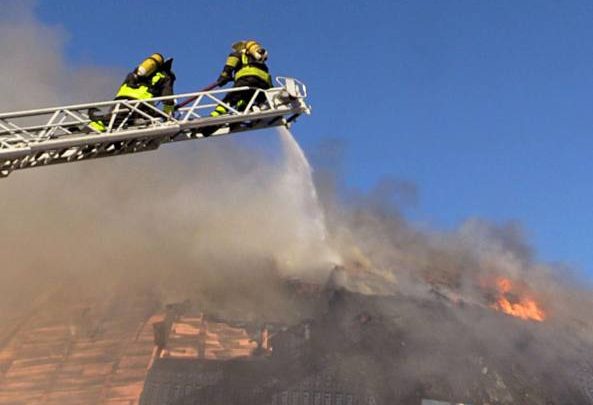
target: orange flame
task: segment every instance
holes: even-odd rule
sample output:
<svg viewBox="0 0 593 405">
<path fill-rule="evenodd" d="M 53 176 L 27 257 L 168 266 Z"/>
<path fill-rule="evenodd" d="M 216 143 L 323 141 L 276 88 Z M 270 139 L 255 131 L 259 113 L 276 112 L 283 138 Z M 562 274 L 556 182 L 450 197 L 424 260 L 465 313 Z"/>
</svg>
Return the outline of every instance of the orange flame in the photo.
<svg viewBox="0 0 593 405">
<path fill-rule="evenodd" d="M 533 320 L 541 322 L 546 318 L 545 313 L 539 306 L 536 301 L 531 298 L 526 296 L 518 298 L 517 302 L 512 302 L 509 300 L 509 296 L 512 292 L 513 286 L 510 280 L 502 277 L 497 280 L 497 288 L 499 295 L 496 303 L 492 304 L 491 307 L 510 315 L 526 320 Z"/>
</svg>

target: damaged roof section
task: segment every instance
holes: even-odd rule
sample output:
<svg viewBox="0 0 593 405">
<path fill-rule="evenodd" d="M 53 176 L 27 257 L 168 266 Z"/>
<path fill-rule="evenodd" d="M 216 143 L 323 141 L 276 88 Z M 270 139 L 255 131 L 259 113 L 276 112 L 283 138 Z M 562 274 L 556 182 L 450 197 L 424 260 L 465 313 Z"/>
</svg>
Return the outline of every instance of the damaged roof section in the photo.
<svg viewBox="0 0 593 405">
<path fill-rule="evenodd" d="M 109 296 L 75 300 L 58 305 L 50 301 L 16 322 L 0 336 L 0 403 L 24 403 L 77 404 L 81 403 L 162 405 L 191 403 L 218 404 L 310 405 L 385 404 L 435 405 L 454 404 L 541 404 L 582 405 L 591 403 L 593 372 L 590 344 L 569 333 L 559 321 L 533 322 L 509 316 L 488 307 L 452 300 L 429 293 L 420 297 L 363 295 L 332 286 L 317 288 L 291 281 L 285 299 L 293 306 L 306 301 L 301 319 L 295 322 L 293 310 L 284 324 L 278 312 L 269 311 L 254 317 L 250 309 L 243 312 L 216 305 L 209 307 L 188 301 L 164 306 L 151 293 L 126 290 Z M 551 348 L 565 347 L 563 362 L 558 362 Z"/>
<path fill-rule="evenodd" d="M 119 295 L 111 298 L 107 305 L 93 308 L 80 303 L 71 306 L 68 311 L 63 311 L 49 301 L 36 312 L 17 322 L 12 334 L 0 349 L 0 403 L 42 403 L 46 404 L 87 403 L 119 404 L 137 400 L 142 389 L 153 347 L 153 336 L 149 311 L 156 305 L 149 296 L 137 295 L 131 296 Z"/>
</svg>

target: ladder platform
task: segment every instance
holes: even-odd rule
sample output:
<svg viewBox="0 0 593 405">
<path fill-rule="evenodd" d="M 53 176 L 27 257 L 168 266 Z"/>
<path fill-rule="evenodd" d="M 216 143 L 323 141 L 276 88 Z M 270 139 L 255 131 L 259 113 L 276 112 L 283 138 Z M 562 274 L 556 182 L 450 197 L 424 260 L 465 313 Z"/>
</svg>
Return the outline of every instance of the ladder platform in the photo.
<svg viewBox="0 0 593 405">
<path fill-rule="evenodd" d="M 214 90 L 141 100 L 118 100 L 7 113 L 0 114 L 0 177 L 5 177 L 16 170 L 154 150 L 166 143 L 204 138 L 199 129 L 216 128 L 211 137 L 291 124 L 301 114 L 310 114 L 311 108 L 306 102 L 307 92 L 304 84 L 293 78 L 277 77 L 278 86 L 266 90 L 243 87 Z M 229 93 L 251 90 L 253 94 L 243 110 L 238 110 L 222 101 Z M 166 114 L 157 106 L 165 101 L 179 99 L 192 100 L 171 115 Z M 99 113 L 107 129 L 100 131 L 88 125 L 96 118 Z M 224 106 L 229 113 L 216 117 L 210 117 L 210 113 L 218 105 Z"/>
</svg>

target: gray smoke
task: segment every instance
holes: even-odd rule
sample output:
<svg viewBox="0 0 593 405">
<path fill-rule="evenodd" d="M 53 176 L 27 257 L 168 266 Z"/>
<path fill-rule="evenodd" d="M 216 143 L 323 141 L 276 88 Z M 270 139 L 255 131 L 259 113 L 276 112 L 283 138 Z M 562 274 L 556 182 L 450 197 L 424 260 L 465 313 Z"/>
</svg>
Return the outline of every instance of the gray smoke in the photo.
<svg viewBox="0 0 593 405">
<path fill-rule="evenodd" d="M 437 376 L 443 384 L 457 387 L 472 379 L 473 370 L 452 372 L 451 358 L 467 356 L 469 344 L 482 349 L 471 353 L 479 370 L 513 359 L 531 375 L 566 381 L 571 374 L 570 363 L 579 363 L 593 343 L 592 304 L 590 290 L 564 267 L 537 262 L 517 223 L 495 224 L 472 218 L 452 233 L 420 229 L 409 224 L 393 202 L 408 203 L 417 199 L 414 187 L 404 182 L 385 182 L 367 196 L 344 191 L 336 174 L 321 170 L 316 181 L 325 212 L 311 214 L 311 205 L 303 200 L 303 193 L 287 192 L 297 176 L 307 174 L 302 166 L 286 165 L 293 154 L 274 137 L 260 134 L 244 134 L 239 141 L 231 137 L 162 147 L 158 152 L 15 172 L 0 182 L 0 258 L 0 326 L 30 310 L 46 296 L 63 296 L 65 301 L 107 296 L 115 289 L 152 289 L 163 303 L 189 298 L 206 307 L 239 308 L 249 316 L 299 321 L 299 313 L 278 289 L 284 276 L 322 281 L 336 261 L 344 270 L 333 273 L 335 285 L 368 296 L 398 297 L 396 301 L 382 300 L 376 307 L 391 338 L 401 335 L 407 351 L 403 363 L 377 368 L 377 381 L 392 377 L 413 385 Z M 0 81 L 0 111 L 110 98 L 124 71 L 107 68 L 69 68 L 62 54 L 67 35 L 58 28 L 41 25 L 31 12 L 31 3 L 8 2 L 0 19 L 0 55 L 0 71 L 12 80 Z M 527 337 L 506 324 L 507 317 L 491 309 L 496 280 L 501 276 L 514 281 L 517 294 L 528 294 L 544 308 L 548 319 L 532 329 Z M 426 305 L 441 305 L 454 309 L 452 317 L 426 317 Z M 447 343 L 448 356 L 431 355 L 441 342 Z M 338 166 L 335 156 L 322 149 L 322 159 Z M 315 224 L 322 217 L 328 233 L 321 236 Z M 266 153 L 262 143 L 273 143 L 274 157 Z M 502 376 L 483 372 L 497 384 Z M 362 347 L 356 354 L 363 357 L 370 351 Z M 308 181 L 298 178 L 303 189 Z M 455 309 L 474 308 L 477 312 Z M 536 378 L 530 382 L 544 384 Z"/>
<path fill-rule="evenodd" d="M 167 146 L 154 153 L 15 172 L 0 184 L 1 233 L 0 252 L 4 265 L 0 280 L 0 318 L 12 318 L 27 309 L 33 297 L 54 289 L 63 289 L 67 295 L 88 294 L 90 290 L 110 291 L 114 285 L 137 286 L 149 285 L 156 289 L 164 303 L 202 294 L 200 299 L 244 307 L 244 302 L 259 295 L 276 282 L 265 276 L 301 276 L 323 281 L 331 268 L 326 257 L 311 255 L 312 250 L 323 253 L 316 235 L 302 224 L 313 220 L 301 193 L 310 192 L 292 180 L 306 174 L 302 165 L 285 164 L 294 150 L 283 149 L 278 137 L 262 133 L 242 136 L 240 142 L 230 138 Z M 9 56 L 1 59 L 0 66 L 4 75 L 12 79 L 0 82 L 0 110 L 5 111 L 111 98 L 124 73 L 116 69 L 92 67 L 70 68 L 63 56 L 67 35 L 58 28 L 46 26 L 35 20 L 31 3 L 9 2 L 0 24 L 0 54 Z"/>
<path fill-rule="evenodd" d="M 520 226 L 514 222 L 496 224 L 477 218 L 469 219 L 453 232 L 442 232 L 414 227 L 404 220 L 394 201 L 409 201 L 410 188 L 391 180 L 390 194 L 382 184 L 377 191 L 365 195 L 349 192 L 345 202 L 332 190 L 341 189 L 339 177 L 325 172 L 319 181 L 333 191 L 322 193 L 333 245 L 343 258 L 345 269 L 337 273 L 334 282 L 348 290 L 379 298 L 340 300 L 342 332 L 346 336 L 350 333 L 360 351 L 377 362 L 369 381 L 383 381 L 384 395 L 393 403 L 418 403 L 421 397 L 474 403 L 583 404 L 593 401 L 590 370 L 593 363 L 593 303 L 590 284 L 565 266 L 537 262 Z M 494 310 L 495 301 L 500 298 L 498 282 L 502 277 L 512 282 L 512 293 L 505 296 L 512 303 L 520 302 L 522 297 L 533 299 L 546 315 L 544 322 L 522 321 Z M 362 332 L 353 331 L 352 323 L 365 310 L 378 322 L 369 324 Z"/>
</svg>

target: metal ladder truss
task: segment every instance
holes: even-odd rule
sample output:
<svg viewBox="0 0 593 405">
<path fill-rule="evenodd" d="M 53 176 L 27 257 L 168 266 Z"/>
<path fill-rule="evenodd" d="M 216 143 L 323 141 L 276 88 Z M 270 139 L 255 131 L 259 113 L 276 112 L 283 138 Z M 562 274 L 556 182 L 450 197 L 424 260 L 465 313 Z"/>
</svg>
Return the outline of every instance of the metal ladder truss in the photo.
<svg viewBox="0 0 593 405">
<path fill-rule="evenodd" d="M 199 128 L 217 129 L 210 136 L 216 136 L 283 125 L 288 127 L 301 113 L 310 114 L 310 107 L 306 102 L 307 93 L 305 84 L 293 78 L 277 77 L 278 86 L 266 90 L 241 87 L 175 95 L 144 100 L 119 100 L 24 111 L 0 114 L 0 177 L 5 177 L 15 170 L 153 150 L 165 143 L 203 138 Z M 253 95 L 242 111 L 222 101 L 228 94 L 252 89 Z M 172 115 L 165 114 L 159 107 L 165 100 L 192 99 Z M 99 116 L 107 129 L 102 132 L 88 125 Z M 224 106 L 229 113 L 211 118 L 210 113 L 218 105 Z"/>
</svg>

